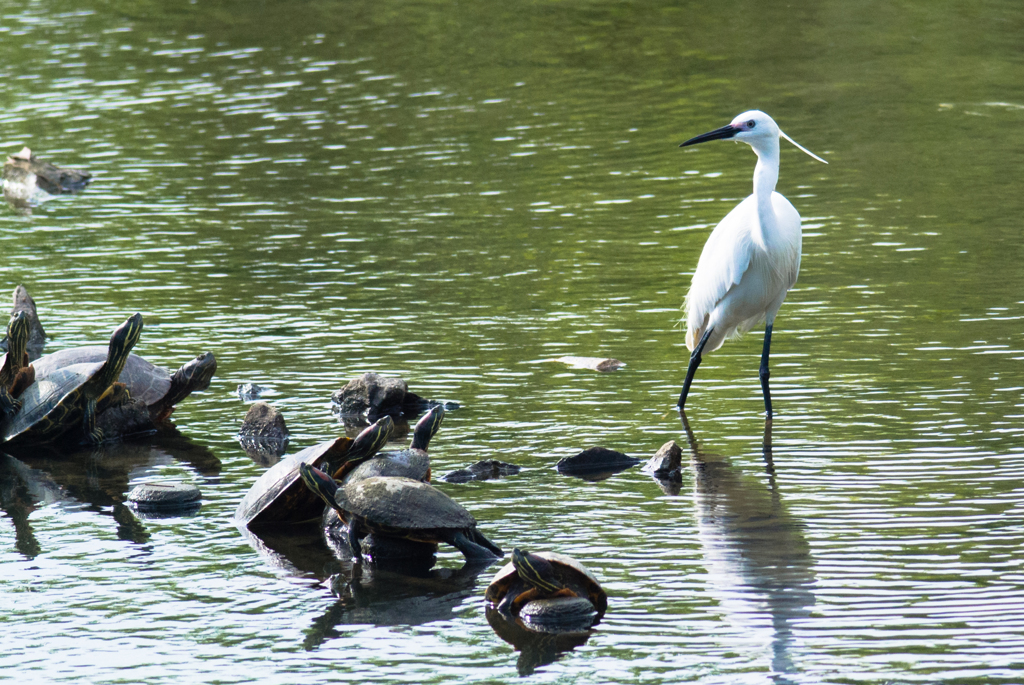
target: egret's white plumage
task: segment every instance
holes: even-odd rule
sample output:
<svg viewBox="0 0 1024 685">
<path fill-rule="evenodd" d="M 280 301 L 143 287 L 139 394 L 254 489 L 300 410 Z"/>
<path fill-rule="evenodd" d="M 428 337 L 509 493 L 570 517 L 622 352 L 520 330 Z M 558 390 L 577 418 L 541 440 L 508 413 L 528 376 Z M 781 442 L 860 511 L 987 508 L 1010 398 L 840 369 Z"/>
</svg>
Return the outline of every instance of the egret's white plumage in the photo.
<svg viewBox="0 0 1024 685">
<path fill-rule="evenodd" d="M 780 135 L 810 155 L 824 162 L 784 134 L 767 114 L 753 110 L 739 115 L 728 125 L 687 141 L 684 146 L 717 139 L 732 139 L 750 144 L 758 158 L 753 179 L 753 193 L 729 212 L 713 231 L 703 249 L 686 298 L 687 345 L 693 352 L 679 403 L 681 409 L 702 353 L 717 350 L 727 339 L 748 331 L 762 319 L 767 323 L 760 373 L 767 415 L 772 415 L 768 386 L 768 355 L 773 322 L 788 292 L 797 281 L 801 257 L 801 221 L 798 212 L 786 198 L 775 191 L 779 173 Z"/>
</svg>

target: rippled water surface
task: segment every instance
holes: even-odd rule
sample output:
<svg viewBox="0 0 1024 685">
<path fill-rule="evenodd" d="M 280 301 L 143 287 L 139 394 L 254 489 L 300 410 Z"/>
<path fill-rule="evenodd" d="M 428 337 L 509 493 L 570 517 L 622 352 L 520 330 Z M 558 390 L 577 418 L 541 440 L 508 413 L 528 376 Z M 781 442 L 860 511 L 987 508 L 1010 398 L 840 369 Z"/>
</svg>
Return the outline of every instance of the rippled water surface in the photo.
<svg viewBox="0 0 1024 685">
<path fill-rule="evenodd" d="M 758 3 L 677 3 L 199 2 L 12 0 L 0 16 L 0 155 L 29 146 L 42 157 L 94 173 L 84 194 L 0 212 L 4 292 L 23 282 L 37 301 L 51 350 L 104 342 L 115 325 L 140 310 L 147 324 L 137 352 L 172 369 L 205 349 L 218 357 L 218 377 L 174 413 L 180 434 L 86 453 L 0 455 L 0 621 L 6 629 L 0 676 L 21 682 L 388 682 L 1015 683 L 1024 680 L 1024 532 L 1022 221 L 1024 214 L 1024 16 L 1015 2 L 825 2 L 781 9 Z M 238 383 L 259 382 L 289 422 L 293 452 L 346 431 L 331 411 L 330 393 L 367 370 L 404 377 L 418 395 L 457 402 L 430 448 L 436 475 L 491 457 L 523 466 L 518 477 L 440 487 L 472 511 L 486 535 L 504 547 L 556 550 L 585 562 L 608 590 L 611 609 L 586 642 L 560 654 L 548 644 L 516 651 L 487 624 L 482 596 L 495 565 L 478 576 L 460 569 L 461 555 L 442 547 L 439 572 L 415 579 L 339 560 L 312 532 L 255 538 L 242 535 L 231 520 L 236 505 L 263 469 L 234 440 L 247 406 L 234 392 Z M 772 379 L 777 416 L 767 433 L 757 376 L 761 336 L 755 332 L 706 357 L 688 401 L 689 436 L 674 409 L 687 359 L 679 308 L 709 229 L 749 191 L 754 158 L 747 147 L 720 142 L 679 150 L 678 143 L 754 107 L 770 112 L 789 135 L 831 162 L 824 167 L 784 143 L 779 188 L 804 216 L 803 271 L 774 325 Z M 682 484 L 666 491 L 636 468 L 595 483 L 560 475 L 554 462 L 597 444 L 645 459 L 671 439 L 684 449 Z M 134 484 L 153 479 L 195 482 L 205 495 L 197 516 L 141 519 L 123 505 Z M 606 375 L 545 360 L 570 355 L 619 358 L 627 366 Z"/>
</svg>

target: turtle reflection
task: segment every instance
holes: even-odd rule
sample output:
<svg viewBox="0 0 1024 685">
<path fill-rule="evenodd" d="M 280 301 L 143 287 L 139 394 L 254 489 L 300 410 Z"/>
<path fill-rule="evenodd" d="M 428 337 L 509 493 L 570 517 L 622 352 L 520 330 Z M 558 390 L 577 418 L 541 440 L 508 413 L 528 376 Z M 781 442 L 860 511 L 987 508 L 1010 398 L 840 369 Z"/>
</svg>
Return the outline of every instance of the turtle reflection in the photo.
<svg viewBox="0 0 1024 685">
<path fill-rule="evenodd" d="M 125 504 L 133 483 L 167 464 L 182 463 L 207 476 L 218 474 L 222 465 L 208 448 L 195 444 L 179 434 L 171 434 L 149 442 L 113 443 L 81 452 L 69 453 L 43 446 L 36 446 L 31 452 L 21 451 L 17 463 L 23 463 L 32 473 L 33 483 L 44 479 L 53 484 L 50 490 L 60 491 L 62 500 L 69 499 L 86 503 L 92 511 L 111 514 L 117 524 L 118 538 L 137 543 L 147 542 L 149 535 L 144 526 Z M 42 496 L 36 501 L 47 501 Z"/>
<path fill-rule="evenodd" d="M 0 453 L 0 508 L 11 520 L 15 529 L 15 549 L 29 559 L 35 558 L 42 551 L 29 520 L 30 514 L 41 505 L 45 506 L 62 498 L 59 486 L 43 472 L 31 468 L 22 462 L 8 455 Z"/>
<path fill-rule="evenodd" d="M 314 650 L 327 639 L 341 636 L 337 626 L 364 624 L 380 626 L 411 626 L 454 619 L 457 608 L 474 595 L 478 576 L 489 567 L 491 562 L 468 562 L 459 569 L 439 568 L 424 570 L 414 559 L 411 565 L 396 560 L 385 563 L 354 564 L 331 579 L 331 591 L 338 599 L 314 620 L 303 643 L 306 650 Z"/>
<path fill-rule="evenodd" d="M 800 672 L 793 660 L 794 624 L 808 616 L 815 601 L 813 589 L 815 583 L 814 562 L 803 533 L 803 524 L 788 513 L 782 501 L 771 453 L 771 420 L 766 420 L 763 447 L 766 477 L 758 479 L 746 474 L 726 457 L 709 452 L 699 447 L 685 415 L 680 413 L 691 451 L 691 464 L 694 475 L 694 501 L 697 511 L 698 532 L 711 582 L 711 589 L 728 619 L 746 632 L 768 634 L 771 644 L 771 667 L 777 682 L 790 682 L 783 674 Z"/>
<path fill-rule="evenodd" d="M 585 644 L 589 639 L 593 631 L 589 629 L 547 632 L 540 632 L 526 628 L 520 620 L 507 618 L 497 608 L 490 606 L 486 608 L 486 619 L 496 634 L 520 653 L 517 662 L 517 670 L 520 676 L 530 675 L 539 667 L 552 663 L 565 653 Z"/>
</svg>

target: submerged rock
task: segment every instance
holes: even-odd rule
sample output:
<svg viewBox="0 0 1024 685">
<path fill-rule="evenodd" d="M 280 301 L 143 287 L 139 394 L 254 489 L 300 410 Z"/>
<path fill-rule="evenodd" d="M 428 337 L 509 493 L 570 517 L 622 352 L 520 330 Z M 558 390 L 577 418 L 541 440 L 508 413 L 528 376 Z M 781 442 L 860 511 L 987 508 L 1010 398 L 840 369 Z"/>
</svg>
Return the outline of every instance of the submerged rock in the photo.
<svg viewBox="0 0 1024 685">
<path fill-rule="evenodd" d="M 175 482 L 162 482 L 160 483 L 146 483 L 138 485 L 129 493 L 127 498 L 130 505 L 135 509 L 141 512 L 171 516 L 186 513 L 193 513 L 201 507 L 201 491 L 194 485 Z"/>
<path fill-rule="evenodd" d="M 589 480 L 600 480 L 618 472 L 637 465 L 641 460 L 616 451 L 601 447 L 592 447 L 574 456 L 561 459 L 556 465 L 557 472 L 567 475 L 577 476 Z"/>
<path fill-rule="evenodd" d="M 518 474 L 522 468 L 516 465 L 495 460 L 489 459 L 479 461 L 466 468 L 453 471 L 441 477 L 441 481 L 452 483 L 463 483 L 478 480 L 485 480 Z"/>
</svg>

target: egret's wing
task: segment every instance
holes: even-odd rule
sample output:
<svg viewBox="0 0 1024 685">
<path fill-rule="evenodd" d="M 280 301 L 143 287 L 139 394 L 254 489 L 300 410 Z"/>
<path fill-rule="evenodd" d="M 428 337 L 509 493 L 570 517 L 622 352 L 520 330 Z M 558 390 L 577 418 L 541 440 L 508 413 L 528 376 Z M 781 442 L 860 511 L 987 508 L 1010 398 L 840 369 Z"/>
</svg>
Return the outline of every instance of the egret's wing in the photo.
<svg viewBox="0 0 1024 685">
<path fill-rule="evenodd" d="M 726 215 L 713 231 L 704 246 L 685 301 L 687 324 L 687 346 L 692 349 L 703 334 L 709 315 L 730 289 L 739 283 L 750 264 L 753 247 L 749 222 L 757 220 L 756 207 L 752 196 L 747 198 Z"/>
</svg>

